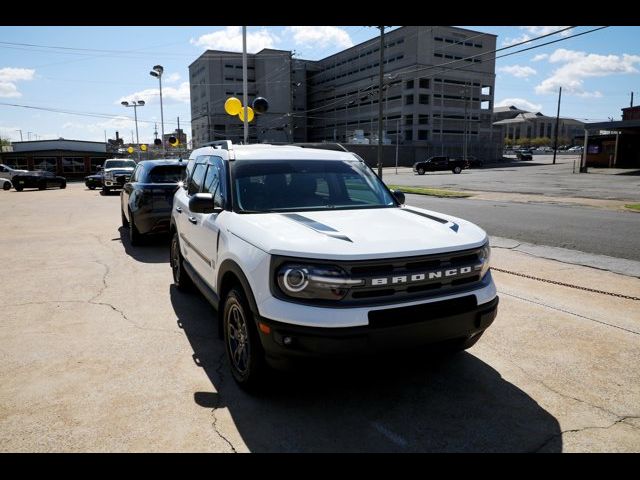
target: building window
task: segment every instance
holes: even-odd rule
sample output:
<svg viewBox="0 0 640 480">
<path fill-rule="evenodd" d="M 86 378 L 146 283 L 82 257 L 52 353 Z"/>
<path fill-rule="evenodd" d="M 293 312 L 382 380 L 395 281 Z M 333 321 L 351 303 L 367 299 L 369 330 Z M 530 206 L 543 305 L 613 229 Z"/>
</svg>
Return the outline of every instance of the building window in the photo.
<svg viewBox="0 0 640 480">
<path fill-rule="evenodd" d="M 90 173 L 95 173 L 98 171 L 97 166 L 102 166 L 104 162 L 107 159 L 103 158 L 92 157 L 91 159 L 90 157 Z"/>
<path fill-rule="evenodd" d="M 81 157 L 64 157 L 62 160 L 63 173 L 85 173 L 84 159 Z"/>
<path fill-rule="evenodd" d="M 405 105 L 412 105 L 414 102 L 414 95 L 412 94 L 410 95 L 406 95 L 405 98 Z"/>
<path fill-rule="evenodd" d="M 407 89 L 413 89 L 414 87 L 414 80 L 408 80 L 407 82 L 406 80 L 405 87 Z"/>
<path fill-rule="evenodd" d="M 419 88 L 428 89 L 430 88 L 430 83 L 429 79 L 425 78 L 423 78 L 419 80 Z"/>
<path fill-rule="evenodd" d="M 429 103 L 429 95 L 427 94 L 420 94 L 419 97 L 419 103 L 421 104 L 428 105 Z"/>
<path fill-rule="evenodd" d="M 413 141 L 413 131 L 410 129 L 406 130 L 405 131 L 405 140 Z"/>
<path fill-rule="evenodd" d="M 428 140 L 428 130 L 418 130 L 418 140 Z"/>
<path fill-rule="evenodd" d="M 57 162 L 55 157 L 34 157 L 34 170 L 43 170 L 55 173 L 57 170 L 56 165 L 57 167 Z"/>
<path fill-rule="evenodd" d="M 7 166 L 14 169 L 20 169 L 27 170 L 28 166 L 27 159 L 24 157 L 4 158 L 3 156 L 3 163 Z"/>
<path fill-rule="evenodd" d="M 405 115 L 405 125 L 413 125 L 413 115 Z"/>
<path fill-rule="evenodd" d="M 429 123 L 429 115 L 424 114 L 420 114 L 419 116 L 418 123 L 421 125 L 425 125 Z"/>
</svg>

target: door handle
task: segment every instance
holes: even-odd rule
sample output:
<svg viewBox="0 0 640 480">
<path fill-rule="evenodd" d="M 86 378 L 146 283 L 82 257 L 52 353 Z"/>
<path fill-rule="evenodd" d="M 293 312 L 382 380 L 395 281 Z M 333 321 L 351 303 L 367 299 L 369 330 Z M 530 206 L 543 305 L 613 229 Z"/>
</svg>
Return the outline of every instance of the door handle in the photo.
<svg viewBox="0 0 640 480">
<path fill-rule="evenodd" d="M 197 224 L 197 218 L 192 216 L 189 216 L 188 219 L 192 224 Z"/>
<path fill-rule="evenodd" d="M 182 208 L 178 206 L 177 208 L 176 206 L 176 210 L 178 213 L 182 213 Z"/>
</svg>

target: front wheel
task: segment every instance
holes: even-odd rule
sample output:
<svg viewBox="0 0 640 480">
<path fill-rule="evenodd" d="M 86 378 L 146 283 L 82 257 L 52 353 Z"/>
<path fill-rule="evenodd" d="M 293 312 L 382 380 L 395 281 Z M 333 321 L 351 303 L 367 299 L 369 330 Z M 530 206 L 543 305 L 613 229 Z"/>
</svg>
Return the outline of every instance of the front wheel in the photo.
<svg viewBox="0 0 640 480">
<path fill-rule="evenodd" d="M 11 186 L 10 182 L 3 182 L 3 190 L 8 191 L 11 187 Z"/>
<path fill-rule="evenodd" d="M 59 187 L 61 189 L 65 189 L 66 187 L 66 182 L 62 182 Z"/>
<path fill-rule="evenodd" d="M 264 379 L 266 366 L 263 352 L 255 325 L 253 317 L 243 292 L 237 288 L 232 288 L 225 299 L 223 313 L 223 324 L 225 348 L 233 377 L 240 387 L 247 391 L 255 391 Z"/>
<path fill-rule="evenodd" d="M 420 175 L 424 175 L 425 173 L 425 169 L 421 167 L 420 166 L 417 170 L 417 173 Z"/>
<path fill-rule="evenodd" d="M 130 244 L 133 246 L 140 246 L 143 242 L 143 237 L 136 226 L 135 222 L 134 217 L 131 211 L 129 209 L 129 234 Z"/>
<path fill-rule="evenodd" d="M 108 195 L 110 192 L 110 188 L 106 187 L 103 186 L 102 188 L 102 192 L 104 195 Z"/>
<path fill-rule="evenodd" d="M 45 190 L 47 186 L 46 187 L 46 183 L 42 183 L 42 182 L 38 184 L 38 189 L 41 190 Z"/>
<path fill-rule="evenodd" d="M 193 288 L 193 283 L 191 279 L 184 269 L 183 264 L 183 259 L 180 248 L 178 233 L 176 231 L 172 238 L 170 250 L 170 265 L 171 265 L 174 283 L 178 289 L 184 292 L 191 291 Z"/>
<path fill-rule="evenodd" d="M 462 170 L 461 167 L 457 166 L 455 168 L 454 166 L 453 173 L 456 174 L 460 174 Z"/>
<path fill-rule="evenodd" d="M 88 188 L 91 190 L 95 190 L 96 186 L 94 185 L 88 185 Z"/>
<path fill-rule="evenodd" d="M 23 191 L 23 186 L 19 185 L 15 185 L 15 190 L 19 192 Z"/>
<path fill-rule="evenodd" d="M 123 227 L 125 228 L 129 228 L 129 222 L 126 217 L 123 210 L 121 208 L 121 222 Z"/>
</svg>

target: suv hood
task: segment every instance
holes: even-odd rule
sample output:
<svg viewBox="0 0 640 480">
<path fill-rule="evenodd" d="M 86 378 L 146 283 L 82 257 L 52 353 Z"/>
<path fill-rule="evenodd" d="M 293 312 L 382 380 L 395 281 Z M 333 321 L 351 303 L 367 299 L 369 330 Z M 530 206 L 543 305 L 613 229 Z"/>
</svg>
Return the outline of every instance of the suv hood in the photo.
<svg viewBox="0 0 640 480">
<path fill-rule="evenodd" d="M 315 212 L 248 214 L 237 214 L 229 231 L 240 238 L 270 254 L 315 258 L 343 260 L 369 259 L 434 254 L 480 247 L 488 240 L 484 230 L 465 220 L 435 212 L 414 207 L 357 210 L 338 210 Z"/>
</svg>

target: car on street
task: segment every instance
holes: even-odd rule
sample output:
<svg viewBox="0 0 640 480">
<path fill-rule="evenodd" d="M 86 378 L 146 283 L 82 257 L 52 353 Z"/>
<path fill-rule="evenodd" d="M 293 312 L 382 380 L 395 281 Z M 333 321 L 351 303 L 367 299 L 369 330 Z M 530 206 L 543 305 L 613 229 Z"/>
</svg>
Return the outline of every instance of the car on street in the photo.
<svg viewBox="0 0 640 480">
<path fill-rule="evenodd" d="M 520 149 L 515 151 L 516 156 L 518 160 L 525 161 L 531 161 L 533 158 L 533 151 L 530 149 Z"/>
<path fill-rule="evenodd" d="M 0 164 L 0 178 L 4 178 L 10 180 L 11 180 L 13 176 L 19 173 L 25 173 L 29 170 L 15 169 L 4 164 Z"/>
<path fill-rule="evenodd" d="M 10 190 L 12 186 L 12 184 L 10 180 L 5 178 L 1 178 L 0 176 L 0 187 L 4 190 Z"/>
<path fill-rule="evenodd" d="M 102 166 L 102 170 L 104 174 L 102 190 L 104 194 L 108 194 L 112 189 L 121 188 L 129 179 L 137 164 L 134 160 L 126 159 L 107 159 Z"/>
<path fill-rule="evenodd" d="M 125 183 L 121 192 L 121 210 L 122 226 L 129 229 L 129 236 L 131 244 L 135 246 L 141 244 L 145 237 L 153 234 L 168 233 L 174 194 L 183 178 L 187 162 L 177 159 L 163 159 L 161 160 L 146 160 L 138 163 L 129 181 Z"/>
<path fill-rule="evenodd" d="M 583 147 L 581 146 L 573 146 L 566 151 L 576 153 L 582 153 L 583 149 Z"/>
<path fill-rule="evenodd" d="M 37 188 L 40 190 L 44 190 L 51 187 L 57 187 L 61 189 L 66 188 L 66 178 L 61 176 L 57 176 L 52 172 L 39 170 L 37 171 L 29 171 L 25 173 L 18 173 L 13 176 L 12 181 L 14 187 L 16 191 L 21 191 L 25 188 Z"/>
<path fill-rule="evenodd" d="M 479 168 L 483 167 L 484 163 L 484 161 L 476 157 L 471 155 L 467 155 L 467 158 L 466 156 L 468 166 L 465 168 Z"/>
<path fill-rule="evenodd" d="M 100 172 L 85 177 L 85 184 L 90 190 L 94 190 L 97 188 L 101 188 L 103 185 L 104 172 L 100 171 Z"/>
<path fill-rule="evenodd" d="M 424 161 L 415 162 L 413 166 L 413 171 L 419 175 L 423 175 L 427 172 L 444 171 L 451 171 L 456 174 L 460 174 L 464 168 L 468 168 L 468 163 L 467 161 L 446 156 L 433 156 Z"/>
<path fill-rule="evenodd" d="M 170 260 L 175 288 L 184 292 L 196 287 L 218 311 L 218 332 L 223 340 L 231 374 L 241 388 L 251 390 L 264 384 L 267 367 L 290 365 L 304 359 L 336 358 L 348 363 L 349 357 L 384 352 L 391 354 L 437 344 L 449 351 L 461 351 L 473 346 L 495 319 L 499 301 L 490 269 L 489 239 L 485 231 L 468 221 L 441 213 L 405 205 L 404 193 L 389 190 L 360 157 L 350 152 L 276 145 L 234 145 L 228 140 L 214 142 L 191 152 L 183 182 L 174 194 L 170 225 L 171 239 Z"/>
</svg>

